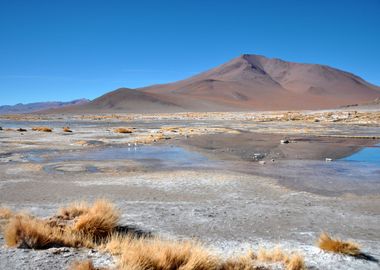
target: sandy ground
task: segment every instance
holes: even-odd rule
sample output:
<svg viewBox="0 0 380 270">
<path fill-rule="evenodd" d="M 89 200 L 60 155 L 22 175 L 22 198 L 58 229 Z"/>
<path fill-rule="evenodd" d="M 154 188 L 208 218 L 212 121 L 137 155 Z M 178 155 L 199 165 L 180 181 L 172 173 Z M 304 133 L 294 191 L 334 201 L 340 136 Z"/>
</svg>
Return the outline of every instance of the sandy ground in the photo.
<svg viewBox="0 0 380 270">
<path fill-rule="evenodd" d="M 16 210 L 26 210 L 38 216 L 45 217 L 54 213 L 57 208 L 73 201 L 108 198 L 117 204 L 123 214 L 122 224 L 156 235 L 172 238 L 197 238 L 217 252 L 228 254 L 262 246 L 270 248 L 278 245 L 288 250 L 299 250 L 305 257 L 308 267 L 312 269 L 379 269 L 379 263 L 326 253 L 314 246 L 319 233 L 325 231 L 345 239 L 353 239 L 361 244 L 363 251 L 380 260 L 380 169 L 372 171 L 338 162 L 325 162 L 325 158 L 339 159 L 378 143 L 379 125 L 375 123 L 348 123 L 303 121 L 255 120 L 230 116 L 227 120 L 225 116 L 183 117 L 144 116 L 140 119 L 99 118 L 102 120 L 57 117 L 50 119 L 5 119 L 0 122 L 4 130 L 0 132 L 0 203 Z M 96 251 L 67 249 L 58 252 L 51 250 L 38 251 L 6 248 L 0 237 L 0 269 L 66 269 L 73 260 L 90 257 L 100 266 L 114 264 L 113 257 Z M 163 151 L 138 156 L 117 152 L 117 149 L 129 149 L 141 154 L 153 144 Z M 47 125 L 54 128 L 52 133 L 32 132 L 30 128 L 38 125 Z M 135 127 L 133 134 L 117 134 L 112 131 L 116 127 Z M 71 125 L 72 133 L 61 132 L 61 126 Z M 5 128 L 26 128 L 28 132 L 19 132 Z M 290 144 L 280 144 L 281 139 L 288 139 Z M 183 162 L 182 157 L 190 162 Z"/>
</svg>

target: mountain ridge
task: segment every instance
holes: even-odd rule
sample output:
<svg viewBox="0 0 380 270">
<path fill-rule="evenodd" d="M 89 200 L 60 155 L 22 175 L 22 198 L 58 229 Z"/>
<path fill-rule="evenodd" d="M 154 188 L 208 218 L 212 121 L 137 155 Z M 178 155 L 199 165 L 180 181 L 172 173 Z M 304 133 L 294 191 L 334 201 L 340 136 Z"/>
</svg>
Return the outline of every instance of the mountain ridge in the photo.
<svg viewBox="0 0 380 270">
<path fill-rule="evenodd" d="M 380 97 L 380 88 L 351 73 L 325 65 L 290 62 L 277 58 L 268 58 L 264 56 L 251 54 L 243 54 L 223 64 L 182 80 L 165 84 L 154 85 L 135 89 L 123 88 L 108 93 L 87 104 L 62 109 L 63 112 L 149 112 L 202 111 L 236 111 L 259 110 L 279 110 L 322 109 L 334 108 L 350 104 L 367 102 Z"/>
<path fill-rule="evenodd" d="M 20 103 L 13 105 L 1 105 L 0 108 L 0 114 L 14 114 L 31 113 L 49 109 L 61 108 L 67 106 L 82 105 L 86 103 L 90 102 L 90 100 L 83 98 L 82 99 L 78 99 L 66 102 L 58 101 L 35 102 L 31 103 Z"/>
</svg>

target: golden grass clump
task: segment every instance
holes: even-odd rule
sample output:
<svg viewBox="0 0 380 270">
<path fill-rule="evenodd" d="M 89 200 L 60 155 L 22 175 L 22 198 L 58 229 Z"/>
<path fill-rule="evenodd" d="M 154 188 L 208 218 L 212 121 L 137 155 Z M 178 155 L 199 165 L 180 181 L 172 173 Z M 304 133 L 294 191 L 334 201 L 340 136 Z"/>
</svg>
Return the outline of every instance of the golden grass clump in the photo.
<svg viewBox="0 0 380 270">
<path fill-rule="evenodd" d="M 322 233 L 319 238 L 317 243 L 319 248 L 325 251 L 330 252 L 348 255 L 353 256 L 359 256 L 361 253 L 360 247 L 357 243 L 349 241 L 343 241 L 339 239 L 334 239 L 330 237 L 327 233 Z"/>
<path fill-rule="evenodd" d="M 287 255 L 280 247 L 276 247 L 272 249 L 268 249 L 260 248 L 257 254 L 257 258 L 259 261 L 268 262 L 282 262 L 286 260 L 287 259 Z"/>
<path fill-rule="evenodd" d="M 0 219 L 9 219 L 14 215 L 12 211 L 8 208 L 3 207 L 1 208 L 0 209 Z"/>
<path fill-rule="evenodd" d="M 256 265 L 256 260 L 257 256 L 251 251 L 250 251 L 245 255 L 232 258 L 229 258 L 221 263 L 219 270 L 270 270 L 270 268 L 264 266 L 258 265 Z"/>
<path fill-rule="evenodd" d="M 65 207 L 60 209 L 58 213 L 58 218 L 65 220 L 72 220 L 80 216 L 89 212 L 90 208 L 89 204 L 85 202 L 75 202 Z"/>
<path fill-rule="evenodd" d="M 121 255 L 122 244 L 123 245 L 125 245 L 124 241 L 132 241 L 133 239 L 133 237 L 128 235 L 122 235 L 117 233 L 113 233 L 115 234 L 110 235 L 107 240 L 100 248 L 105 251 L 110 253 L 113 255 Z"/>
<path fill-rule="evenodd" d="M 1 208 L 0 209 L 0 232 L 2 232 L 4 227 L 7 223 L 10 218 L 14 216 L 14 214 L 9 208 L 3 207 Z"/>
<path fill-rule="evenodd" d="M 218 259 L 200 245 L 191 241 L 185 242 L 169 241 L 161 240 L 156 238 L 150 239 L 128 239 L 121 242 L 121 250 L 120 269 L 126 269 L 145 270 L 152 269 L 169 270 L 176 269 L 209 270 L 218 269 Z"/>
<path fill-rule="evenodd" d="M 93 264 L 91 260 L 87 260 L 83 261 L 77 261 L 73 262 L 71 266 L 70 267 L 71 270 L 96 270 L 96 269 Z"/>
<path fill-rule="evenodd" d="M 70 266 L 70 270 L 107 270 L 107 268 L 106 268 L 100 267 L 102 268 L 96 267 L 94 266 L 92 261 L 90 260 L 86 260 L 84 261 L 76 261 Z"/>
<path fill-rule="evenodd" d="M 306 268 L 303 257 L 297 253 L 289 254 L 285 252 L 279 247 L 275 247 L 275 248 L 269 250 L 267 249 L 259 249 L 258 253 L 257 254 L 257 260 L 262 262 L 273 263 L 281 263 L 284 265 L 286 270 L 302 270 L 306 269 Z"/>
<path fill-rule="evenodd" d="M 133 129 L 129 128 L 118 128 L 114 129 L 114 132 L 117 133 L 124 133 L 122 134 L 129 133 L 133 133 Z"/>
<path fill-rule="evenodd" d="M 9 223 L 4 227 L 4 236 L 6 244 L 11 247 L 18 247 L 38 249 L 45 249 L 47 248 L 64 246 L 71 247 L 92 247 L 93 245 L 90 239 L 84 235 L 76 234 L 72 233 L 69 228 L 51 226 L 48 221 L 35 218 L 28 215 L 16 215 L 10 219 Z"/>
<path fill-rule="evenodd" d="M 113 204 L 106 200 L 98 200 L 87 210 L 84 205 L 83 209 L 79 208 L 72 208 L 74 209 L 73 213 L 78 210 L 84 212 L 80 215 L 79 215 L 73 226 L 73 230 L 92 237 L 97 240 L 104 237 L 108 236 L 113 232 L 117 225 L 120 217 L 119 212 L 115 208 Z"/>
<path fill-rule="evenodd" d="M 73 131 L 68 127 L 64 127 L 62 128 L 63 132 L 71 133 Z"/>
<path fill-rule="evenodd" d="M 103 240 L 115 230 L 119 218 L 119 214 L 113 204 L 105 200 L 99 200 L 90 206 L 83 202 L 71 204 L 67 207 L 60 209 L 59 215 L 49 219 L 40 219 L 24 214 L 19 214 L 11 216 L 4 229 L 4 237 L 7 245 L 11 247 L 23 247 L 37 249 L 42 249 L 59 246 L 76 247 L 94 247 L 94 241 Z M 4 213 L 7 213 L 4 209 Z"/>
<path fill-rule="evenodd" d="M 119 262 L 118 269 L 123 270 L 131 269 L 138 270 L 170 270 L 174 269 L 195 270 L 269 270 L 270 268 L 257 264 L 256 255 L 250 250 L 246 255 L 232 258 L 226 260 L 213 254 L 197 242 L 187 241 L 177 241 L 163 240 L 159 238 L 135 238 L 130 235 L 122 235 L 114 234 L 109 239 L 100 249 L 120 257 Z"/>
<path fill-rule="evenodd" d="M 239 258 L 235 259 L 230 259 L 221 264 L 220 270 L 253 270 L 260 269 L 255 266 L 253 265 L 252 261 L 248 260 L 244 258 L 241 259 Z M 261 269 L 265 269 L 266 268 L 261 268 Z"/>
<path fill-rule="evenodd" d="M 299 254 L 295 253 L 295 254 L 290 255 L 289 259 L 286 264 L 286 270 L 303 270 L 307 269 L 306 264 L 305 266 L 304 258 Z"/>
<path fill-rule="evenodd" d="M 46 127 L 33 127 L 32 129 L 33 131 L 48 132 L 52 132 L 53 130 L 52 128 Z"/>
</svg>

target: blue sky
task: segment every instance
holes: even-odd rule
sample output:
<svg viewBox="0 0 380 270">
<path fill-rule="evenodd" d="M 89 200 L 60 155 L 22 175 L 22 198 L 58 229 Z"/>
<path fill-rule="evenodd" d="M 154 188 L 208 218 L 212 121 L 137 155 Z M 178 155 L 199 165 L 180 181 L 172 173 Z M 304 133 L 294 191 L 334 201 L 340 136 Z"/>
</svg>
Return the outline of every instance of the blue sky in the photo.
<svg viewBox="0 0 380 270">
<path fill-rule="evenodd" d="M 218 65 L 244 53 L 260 54 L 292 61 L 325 64 L 355 73 L 372 83 L 380 85 L 380 0 L 345 1 L 341 0 L 331 1 L 316 0 L 282 1 L 220 1 L 179 1 L 128 1 L 98 0 L 80 1 L 0 0 L 0 104 L 10 104 L 40 101 L 60 100 L 65 101 L 83 97 L 93 99 L 104 93 L 120 87 L 138 87 L 182 79 Z"/>
</svg>

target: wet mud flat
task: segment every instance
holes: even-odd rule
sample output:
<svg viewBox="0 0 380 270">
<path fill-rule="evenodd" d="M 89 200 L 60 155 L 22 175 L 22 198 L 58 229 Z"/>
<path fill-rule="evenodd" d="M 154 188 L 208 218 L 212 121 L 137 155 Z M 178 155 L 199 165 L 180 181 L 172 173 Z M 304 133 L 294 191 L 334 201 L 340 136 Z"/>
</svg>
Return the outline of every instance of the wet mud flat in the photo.
<svg viewBox="0 0 380 270">
<path fill-rule="evenodd" d="M 114 134 L 108 124 L 85 122 L 82 127 L 79 120 L 72 134 L 67 135 L 57 130 L 60 124 L 49 134 L 28 131 L 23 133 L 13 131 L 0 133 L 1 142 L 0 165 L 0 203 L 16 210 L 26 209 L 36 215 L 43 217 L 49 216 L 59 207 L 73 201 L 107 198 L 116 203 L 122 213 L 122 223 L 159 236 L 178 239 L 195 238 L 221 252 L 233 253 L 252 248 L 281 246 L 285 249 L 298 250 L 304 255 L 308 266 L 313 269 L 378 269 L 379 263 L 326 253 L 315 247 L 315 241 L 321 232 L 325 231 L 345 239 L 352 239 L 361 244 L 364 251 L 376 258 L 380 258 L 380 207 L 379 168 L 377 162 L 378 140 L 370 138 L 380 129 L 375 126 L 322 126 L 318 123 L 286 124 L 282 123 L 272 124 L 231 121 L 219 119 L 211 121 L 197 120 L 183 122 L 176 120 L 115 123 L 114 126 L 130 126 L 137 127 L 133 134 Z M 70 250 L 57 255 L 48 250 L 38 251 L 0 248 L 0 269 L 9 269 L 10 265 L 21 269 L 66 269 L 73 259 L 94 258 L 96 264 L 106 266 L 114 263 L 108 255 L 86 250 Z M 163 126 L 166 138 L 147 144 L 134 144 L 138 137 L 156 135 Z M 280 143 L 286 139 L 290 143 Z M 5 245 L 1 237 L 0 244 Z"/>
</svg>

